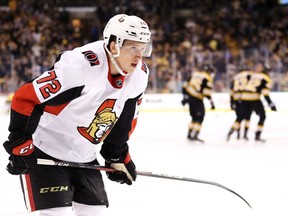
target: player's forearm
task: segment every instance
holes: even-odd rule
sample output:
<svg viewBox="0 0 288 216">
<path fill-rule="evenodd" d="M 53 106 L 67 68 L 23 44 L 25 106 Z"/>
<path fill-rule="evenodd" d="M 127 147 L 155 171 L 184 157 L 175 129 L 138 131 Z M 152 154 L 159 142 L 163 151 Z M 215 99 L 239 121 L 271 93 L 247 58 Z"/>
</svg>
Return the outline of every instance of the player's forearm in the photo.
<svg viewBox="0 0 288 216">
<path fill-rule="evenodd" d="M 265 95 L 264 97 L 268 104 L 269 104 L 273 103 L 269 95 Z"/>
</svg>

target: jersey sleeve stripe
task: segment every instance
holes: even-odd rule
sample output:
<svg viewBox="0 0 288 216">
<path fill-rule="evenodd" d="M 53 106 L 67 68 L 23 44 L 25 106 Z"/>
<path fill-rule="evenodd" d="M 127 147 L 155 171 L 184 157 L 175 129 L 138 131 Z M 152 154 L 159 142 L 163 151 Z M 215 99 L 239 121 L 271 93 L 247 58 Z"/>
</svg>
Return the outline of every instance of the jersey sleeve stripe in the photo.
<svg viewBox="0 0 288 216">
<path fill-rule="evenodd" d="M 26 83 L 20 87 L 21 89 L 21 91 L 16 91 L 13 98 L 11 105 L 12 109 L 17 112 L 26 116 L 30 116 L 34 108 L 37 104 L 40 104 L 40 102 L 37 96 L 33 87 L 32 83 Z"/>
<path fill-rule="evenodd" d="M 69 103 L 68 101 L 67 103 L 57 106 L 47 106 L 49 105 L 45 106 L 45 107 L 44 111 L 54 115 L 58 115 Z"/>
</svg>

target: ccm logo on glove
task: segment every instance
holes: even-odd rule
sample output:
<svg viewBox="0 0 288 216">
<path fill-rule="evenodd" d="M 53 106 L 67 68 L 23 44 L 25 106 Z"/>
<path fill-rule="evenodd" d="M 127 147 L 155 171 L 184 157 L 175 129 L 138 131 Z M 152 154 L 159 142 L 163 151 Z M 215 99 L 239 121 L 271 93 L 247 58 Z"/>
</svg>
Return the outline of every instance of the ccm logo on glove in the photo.
<svg viewBox="0 0 288 216">
<path fill-rule="evenodd" d="M 34 153 L 33 154 L 34 148 L 32 138 L 30 138 L 24 137 L 14 142 L 6 141 L 5 141 L 3 145 L 6 150 L 10 155 L 9 157 L 9 161 L 10 161 L 6 168 L 9 173 L 14 175 L 23 174 L 29 173 L 30 169 L 35 167 L 36 163 L 36 159 Z"/>
<path fill-rule="evenodd" d="M 34 147 L 33 143 L 31 139 L 28 140 L 18 146 L 14 147 L 12 151 L 12 152 L 14 155 L 25 156 L 29 155 L 34 151 Z"/>
<path fill-rule="evenodd" d="M 28 138 L 28 139 L 24 137 L 24 138 L 18 140 L 14 142 L 6 141 L 5 141 L 3 145 L 6 150 L 10 155 L 23 156 L 27 156 L 31 154 L 34 150 L 34 146 L 33 141 L 31 138 Z"/>
</svg>

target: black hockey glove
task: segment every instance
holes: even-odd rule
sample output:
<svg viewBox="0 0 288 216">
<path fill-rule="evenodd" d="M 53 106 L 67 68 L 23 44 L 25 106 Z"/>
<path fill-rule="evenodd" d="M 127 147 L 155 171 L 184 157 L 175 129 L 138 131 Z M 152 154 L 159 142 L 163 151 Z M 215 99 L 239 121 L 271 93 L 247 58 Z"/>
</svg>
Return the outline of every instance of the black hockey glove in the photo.
<svg viewBox="0 0 288 216">
<path fill-rule="evenodd" d="M 230 102 L 230 106 L 232 110 L 236 110 L 236 107 L 237 105 L 235 100 L 231 100 Z"/>
<path fill-rule="evenodd" d="M 186 99 L 182 99 L 181 103 L 184 107 L 187 102 L 188 104 L 188 101 Z"/>
<path fill-rule="evenodd" d="M 135 181 L 137 175 L 136 171 L 136 167 L 133 161 L 132 161 L 129 153 L 128 150 L 124 152 L 121 156 L 117 157 L 111 157 L 101 150 L 101 154 L 105 160 L 105 166 L 113 168 L 118 171 L 112 172 L 106 172 L 107 176 L 110 180 L 118 182 L 122 184 L 126 183 L 124 184 L 132 185 L 132 181 Z"/>
<path fill-rule="evenodd" d="M 184 94 L 183 98 L 181 102 L 181 103 L 184 107 L 187 102 L 188 104 L 188 100 L 189 96 L 185 94 Z"/>
<path fill-rule="evenodd" d="M 213 101 L 211 99 L 210 103 L 211 107 L 211 110 L 215 110 L 215 105 Z"/>
<path fill-rule="evenodd" d="M 277 111 L 277 109 L 274 103 L 270 103 L 269 106 L 270 107 L 272 111 Z"/>
<path fill-rule="evenodd" d="M 34 150 L 34 146 L 31 138 L 22 138 L 14 142 L 6 141 L 5 141 L 3 145 L 6 150 L 10 155 L 9 159 L 10 161 L 6 168 L 9 173 L 13 175 L 25 174 L 29 173 L 29 169 L 34 168 L 36 164 L 36 157 L 35 157 L 33 152 Z"/>
</svg>

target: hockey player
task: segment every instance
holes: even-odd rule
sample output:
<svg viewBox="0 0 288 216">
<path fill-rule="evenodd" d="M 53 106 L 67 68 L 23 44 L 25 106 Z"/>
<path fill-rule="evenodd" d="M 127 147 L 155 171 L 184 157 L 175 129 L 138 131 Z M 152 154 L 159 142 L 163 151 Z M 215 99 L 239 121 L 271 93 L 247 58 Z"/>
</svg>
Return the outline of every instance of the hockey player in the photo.
<svg viewBox="0 0 288 216">
<path fill-rule="evenodd" d="M 51 68 L 38 77 L 23 85 L 16 91 L 11 104 L 11 119 L 9 127 L 10 134 L 3 146 L 10 155 L 7 167 L 8 172 L 14 175 L 20 174 L 21 183 L 23 190 L 26 205 L 29 211 L 39 210 L 39 216 L 77 215 L 96 216 L 104 215 L 108 200 L 100 171 L 84 169 L 42 166 L 36 164 L 36 158 L 55 159 L 99 165 L 96 156 L 98 149 L 104 159 L 107 167 L 111 167 L 120 171 L 107 173 L 108 178 L 119 183 L 131 185 L 136 179 L 135 166 L 130 156 L 127 142 L 136 124 L 137 115 L 148 80 L 149 71 L 146 64 L 142 61 L 142 57 L 150 56 L 152 47 L 150 43 L 151 34 L 145 21 L 138 17 L 120 14 L 111 18 L 104 29 L 103 36 L 104 40 L 97 41 L 60 54 Z M 73 215 L 71 210 L 73 205 Z"/>
<path fill-rule="evenodd" d="M 239 115 L 236 119 L 229 131 L 227 138 L 229 140 L 234 131 L 238 130 L 242 120 L 245 118 L 247 111 L 251 110 L 256 112 L 259 117 L 259 121 L 257 127 L 255 135 L 255 140 L 257 141 L 266 142 L 261 137 L 262 131 L 266 117 L 265 109 L 260 97 L 263 95 L 268 104 L 272 111 L 276 111 L 277 110 L 275 105 L 270 98 L 269 93 L 270 95 L 270 90 L 272 85 L 272 81 L 268 75 L 269 67 L 264 64 L 260 62 L 255 65 L 255 71 L 251 72 L 243 81 L 244 83 L 244 87 L 241 93 L 241 102 L 239 108 Z"/>
<path fill-rule="evenodd" d="M 211 94 L 213 87 L 213 79 L 211 75 L 214 71 L 214 70 L 210 65 L 206 64 L 201 67 L 199 71 L 192 72 L 191 78 L 190 76 L 187 81 L 183 83 L 182 91 L 183 95 L 182 105 L 184 106 L 187 102 L 189 105 L 189 112 L 191 117 L 191 121 L 188 126 L 188 133 L 187 138 L 190 140 L 194 140 L 198 141 L 203 142 L 203 140 L 198 138 L 205 115 L 205 107 L 203 101 L 205 97 L 210 101 L 211 109 L 215 109 L 215 106 L 211 96 Z"/>
<path fill-rule="evenodd" d="M 241 99 L 241 95 L 245 87 L 245 85 L 247 81 L 251 75 L 252 72 L 245 68 L 246 69 L 243 69 L 233 77 L 230 87 L 230 101 L 231 109 L 235 111 L 236 117 L 237 119 L 241 115 L 240 110 Z M 248 109 L 243 113 L 245 122 L 244 125 L 244 133 L 243 138 L 248 141 L 248 136 L 247 136 L 250 124 L 250 120 L 252 112 L 252 110 L 248 107 L 246 107 L 250 109 Z M 241 127 L 240 122 L 238 126 L 238 124 L 235 125 L 235 129 L 237 132 L 237 139 L 240 139 L 240 131 Z"/>
</svg>

